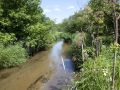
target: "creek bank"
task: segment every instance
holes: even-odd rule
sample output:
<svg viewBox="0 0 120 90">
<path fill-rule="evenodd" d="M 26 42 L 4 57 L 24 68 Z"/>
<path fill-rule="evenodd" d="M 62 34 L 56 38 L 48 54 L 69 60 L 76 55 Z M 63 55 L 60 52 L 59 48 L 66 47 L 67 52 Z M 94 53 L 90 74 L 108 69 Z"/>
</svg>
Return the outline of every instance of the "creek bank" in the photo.
<svg viewBox="0 0 120 90">
<path fill-rule="evenodd" d="M 51 76 L 52 72 L 52 68 L 49 67 L 50 62 L 51 63 L 48 56 L 49 52 L 50 51 L 44 51 L 39 53 L 33 57 L 26 63 L 25 64 L 18 67 L 4 70 L 0 72 L 1 77 L 0 82 L 0 90 L 26 90 L 30 89 L 28 90 L 36 90 L 32 88 L 38 88 L 43 84 L 45 79 L 47 78 L 47 79 Z M 37 84 L 39 80 L 39 85 L 37 85 Z M 41 80 L 40 78 L 41 76 Z"/>
</svg>

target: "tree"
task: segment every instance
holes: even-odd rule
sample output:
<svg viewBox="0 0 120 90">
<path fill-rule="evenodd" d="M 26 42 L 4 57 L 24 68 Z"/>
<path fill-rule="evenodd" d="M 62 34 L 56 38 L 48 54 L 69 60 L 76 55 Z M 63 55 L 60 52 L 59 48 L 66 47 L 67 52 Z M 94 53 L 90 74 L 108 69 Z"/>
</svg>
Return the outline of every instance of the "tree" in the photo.
<svg viewBox="0 0 120 90">
<path fill-rule="evenodd" d="M 29 48 L 28 52 L 29 51 L 33 51 L 35 52 L 47 47 L 49 43 L 50 41 L 51 43 L 51 38 L 52 38 L 50 34 L 51 34 L 52 27 L 54 22 L 52 21 L 47 17 L 43 14 L 43 11 L 41 7 L 40 6 L 41 1 L 39 0 L 0 0 L 0 32 L 4 34 L 7 33 L 10 35 L 13 35 L 14 33 L 15 39 L 16 37 L 15 41 L 18 42 L 22 41 L 24 45 L 27 49 Z"/>
<path fill-rule="evenodd" d="M 115 36 L 115 45 L 119 44 L 118 43 L 119 35 L 119 31 L 118 27 L 119 29 L 118 25 L 118 21 L 120 16 L 118 16 L 116 10 L 117 0 L 112 0 L 112 3 L 111 1 L 113 8 L 113 18 L 114 22 Z M 117 50 L 115 48 L 114 55 L 113 63 L 112 74 L 112 90 L 115 90 L 115 74 L 116 70 L 115 72 L 116 65 L 117 55 Z M 119 15 L 120 15 L 120 14 L 119 13 Z M 116 47 L 117 47 L 117 46 L 116 45 Z"/>
</svg>

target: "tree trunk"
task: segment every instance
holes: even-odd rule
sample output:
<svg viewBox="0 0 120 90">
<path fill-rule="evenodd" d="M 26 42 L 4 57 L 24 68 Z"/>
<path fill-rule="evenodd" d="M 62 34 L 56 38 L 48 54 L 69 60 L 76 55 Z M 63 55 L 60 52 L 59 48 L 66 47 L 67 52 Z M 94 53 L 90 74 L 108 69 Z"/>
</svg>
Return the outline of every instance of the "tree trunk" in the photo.
<svg viewBox="0 0 120 90">
<path fill-rule="evenodd" d="M 82 40 L 82 59 L 84 63 L 84 45 Z"/>
<path fill-rule="evenodd" d="M 117 1 L 115 0 L 112 1 L 113 7 L 113 12 L 114 16 L 113 14 L 114 23 L 115 35 L 115 43 L 118 43 L 118 38 L 119 34 L 118 27 L 118 22 L 116 10 L 116 5 Z M 111 85 L 112 88 L 110 89 L 115 90 L 115 71 L 116 73 L 115 69 L 116 65 L 117 54 L 117 50 L 115 49 L 113 62 L 112 73 L 112 87 Z"/>
</svg>

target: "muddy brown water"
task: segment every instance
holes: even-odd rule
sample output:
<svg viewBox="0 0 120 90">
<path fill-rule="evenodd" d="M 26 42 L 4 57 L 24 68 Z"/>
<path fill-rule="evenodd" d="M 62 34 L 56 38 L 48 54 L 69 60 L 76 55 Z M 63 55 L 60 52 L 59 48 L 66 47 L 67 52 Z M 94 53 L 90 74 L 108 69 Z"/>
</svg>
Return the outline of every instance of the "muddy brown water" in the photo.
<svg viewBox="0 0 120 90">
<path fill-rule="evenodd" d="M 57 68 L 53 67 L 54 63 L 53 62 L 50 58 L 49 56 L 51 52 L 52 51 L 44 51 L 39 53 L 33 57 L 26 63 L 25 64 L 15 68 L 3 70 L 4 71 L 0 71 L 0 90 L 62 90 L 63 87 L 69 82 L 71 78 L 71 69 L 68 69 L 72 67 L 69 65 L 70 61 L 69 59 L 64 59 L 65 61 L 65 65 L 69 68 L 66 68 L 67 74 L 63 69 L 63 68 L 62 64 L 58 64 L 59 68 L 55 69 Z M 68 73 L 69 71 L 70 73 Z"/>
<path fill-rule="evenodd" d="M 0 73 L 4 75 L 8 73 L 9 74 L 6 78 L 2 78 L 0 81 L 0 90 L 30 90 L 34 89 L 32 90 L 37 90 L 37 88 L 39 88 L 45 80 L 47 77 L 48 79 L 50 75 L 52 71 L 52 70 L 49 66 L 50 60 L 48 60 L 48 51 L 44 51 L 46 52 L 42 52 L 33 57 L 30 62 L 28 62 L 22 66 L 21 66 L 18 68 L 14 68 L 10 70 L 11 69 L 2 71 Z M 35 86 L 38 82 L 39 84 L 40 85 L 35 87 L 34 84 Z"/>
</svg>

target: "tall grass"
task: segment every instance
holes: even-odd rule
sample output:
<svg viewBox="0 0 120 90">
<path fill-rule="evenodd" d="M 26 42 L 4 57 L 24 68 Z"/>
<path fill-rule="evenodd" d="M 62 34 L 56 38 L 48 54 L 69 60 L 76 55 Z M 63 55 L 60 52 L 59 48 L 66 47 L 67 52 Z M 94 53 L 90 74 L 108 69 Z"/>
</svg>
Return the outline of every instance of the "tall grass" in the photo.
<svg viewBox="0 0 120 90">
<path fill-rule="evenodd" d="M 105 48 L 105 46 L 102 50 L 102 51 L 99 57 L 98 56 L 95 60 L 91 59 L 90 59 L 83 63 L 83 71 L 76 74 L 74 85 L 76 88 L 76 90 L 109 90 L 111 89 L 112 75 L 112 60 L 114 56 L 112 55 L 114 55 L 112 51 L 111 52 L 110 48 Z M 116 67 L 115 80 L 115 90 L 120 90 L 120 55 L 119 57 L 120 53 L 120 51 L 117 57 Z"/>
</svg>

